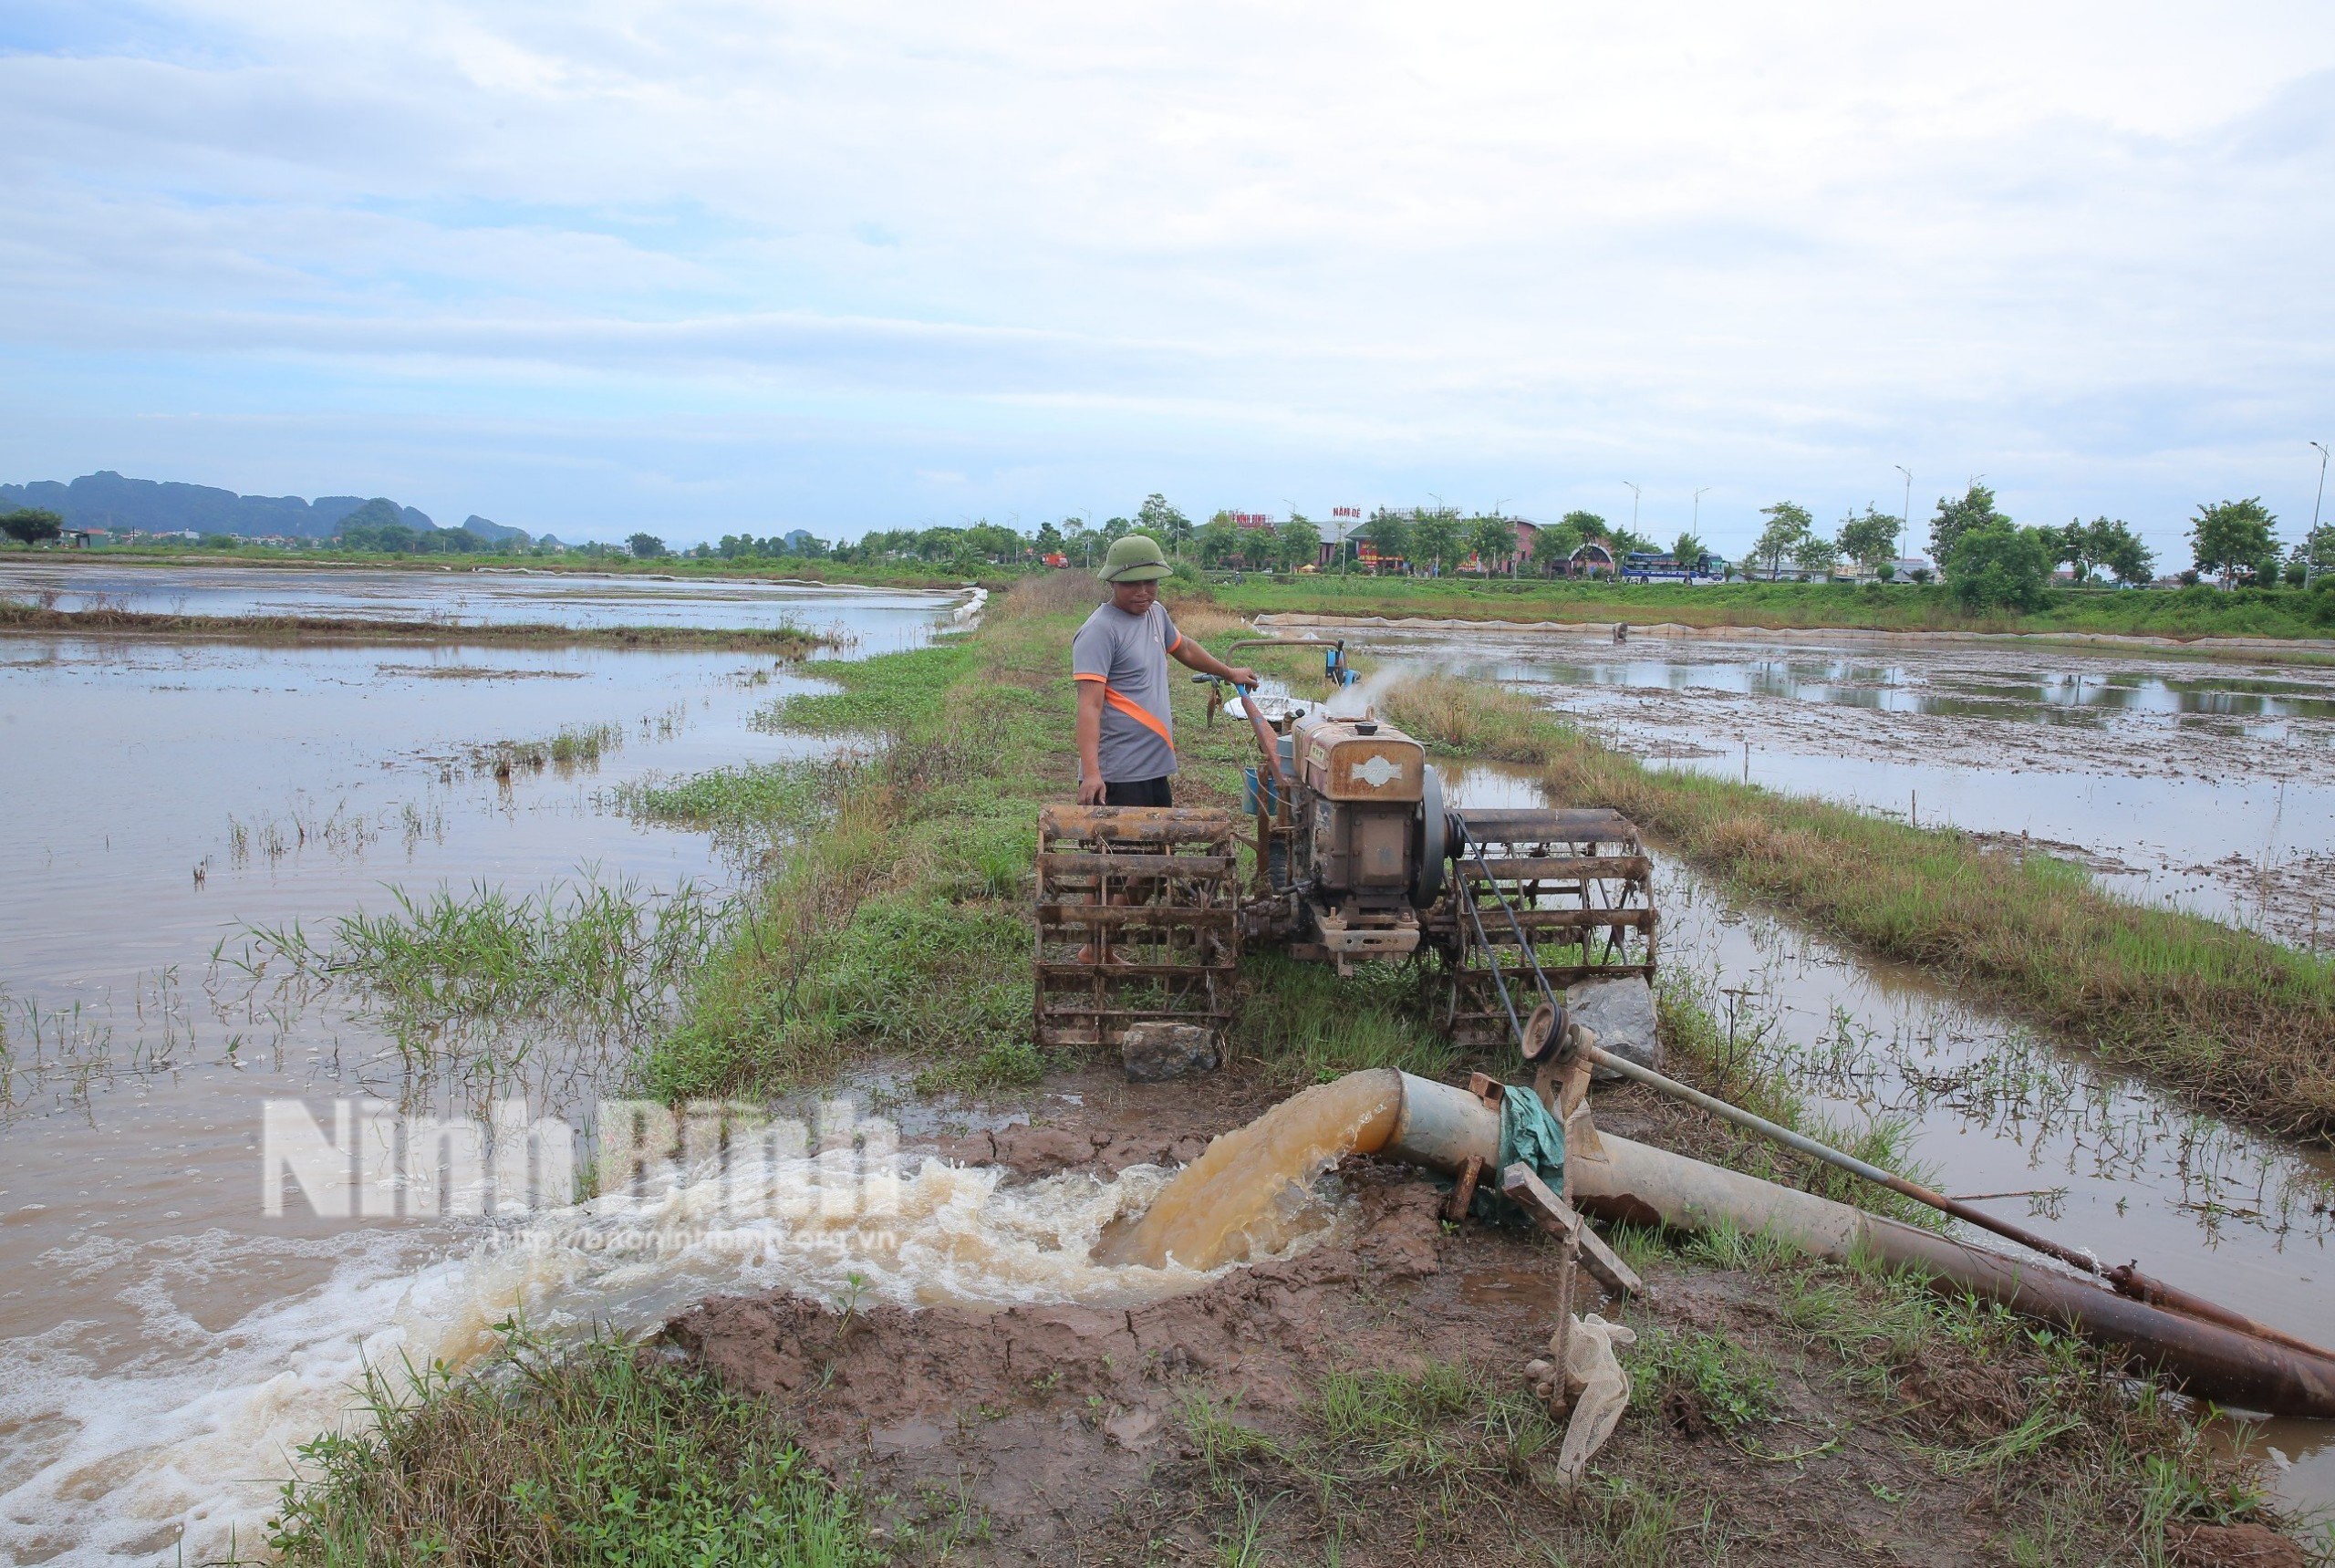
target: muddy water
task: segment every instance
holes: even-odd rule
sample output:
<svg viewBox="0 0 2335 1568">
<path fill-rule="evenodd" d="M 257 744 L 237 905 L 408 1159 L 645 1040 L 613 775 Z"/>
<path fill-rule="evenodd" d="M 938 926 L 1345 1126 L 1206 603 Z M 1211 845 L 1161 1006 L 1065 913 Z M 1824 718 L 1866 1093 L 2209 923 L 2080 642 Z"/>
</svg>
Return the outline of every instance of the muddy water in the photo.
<svg viewBox="0 0 2335 1568">
<path fill-rule="evenodd" d="M 687 1287 L 690 1269 L 617 1248 L 577 1261 L 584 1220 L 514 1253 L 473 1256 L 483 1221 L 319 1220 L 295 1197 L 281 1219 L 263 1214 L 255 1176 L 264 1099 L 295 1096 L 322 1117 L 335 1097 L 402 1098 L 413 1080 L 389 1033 L 344 1005 L 255 1002 L 232 967 L 240 931 L 390 908 L 390 888 L 632 881 L 666 904 L 693 882 L 717 901 L 741 875 L 703 836 L 637 823 L 617 798 L 627 783 L 794 754 L 805 743 L 753 729 L 750 715 L 814 677 L 741 654 L 486 648 L 287 649 L 46 637 L 0 639 L 0 796 L 38 805 L 0 839 L 0 1561 L 165 1562 L 222 1552 L 231 1524 L 248 1547 L 293 1446 L 334 1422 L 359 1363 L 470 1347 L 515 1301 L 586 1323 Z M 607 1077 L 586 1043 L 526 1038 L 543 1071 L 522 1083 L 536 1111 L 580 1118 Z M 803 618 L 847 625 L 864 649 L 916 641 L 946 618 L 945 598 L 898 607 L 838 595 Z M 611 732 L 597 763 L 495 775 L 479 748 L 547 737 L 566 727 Z M 447 1110 L 453 1085 L 423 1098 Z"/>
<path fill-rule="evenodd" d="M 741 628 L 839 626 L 862 640 L 864 653 L 912 645 L 929 620 L 936 596 L 914 591 L 655 577 L 641 575 L 533 572 L 521 568 L 381 569 L 116 564 L 90 560 L 0 562 L 0 597 L 70 611 L 99 607 L 150 613 L 229 616 L 332 616 L 475 625 L 543 623 L 582 628 L 617 625 Z"/>
<path fill-rule="evenodd" d="M 1313 1191 L 1314 1180 L 1349 1153 L 1379 1149 L 1392 1134 L 1400 1108 L 1400 1083 L 1388 1074 L 1357 1075 L 1306 1088 L 1252 1122 L 1216 1137 L 1199 1158 L 1184 1170 L 1132 1226 L 1105 1239 L 1095 1255 L 1103 1263 L 1208 1270 L 1281 1251 L 1318 1226 L 1321 1208 Z"/>
<path fill-rule="evenodd" d="M 645 1200 L 597 1199 L 524 1226 L 427 1241 L 370 1230 L 348 1233 L 322 1284 L 274 1296 L 216 1327 L 183 1322 L 173 1337 L 150 1331 L 145 1347 L 114 1376 L 92 1379 L 80 1359 L 41 1340 L 15 1343 L 0 1396 L 10 1412 L 1 1541 L 18 1561 L 203 1560 L 224 1552 L 232 1530 L 248 1546 L 296 1446 L 348 1421 L 352 1387 L 367 1370 L 443 1361 L 460 1366 L 494 1345 L 498 1325 L 515 1314 L 534 1332 L 563 1336 L 643 1332 L 708 1293 L 782 1288 L 835 1303 L 1001 1304 L 1068 1302 L 1130 1306 L 1197 1287 L 1211 1276 L 1179 1267 L 1107 1266 L 1086 1261 L 1105 1224 L 1150 1202 L 1168 1173 L 1137 1166 L 1109 1180 L 1068 1175 L 1006 1188 L 1001 1171 L 919 1161 L 887 1182 L 887 1199 L 871 1212 L 866 1173 L 821 1157 L 778 1162 L 763 1176 L 794 1194 L 784 1213 L 736 1215 L 721 1200 L 740 1173 L 687 1172 Z M 1306 1241 L 1334 1237 L 1342 1217 L 1329 1212 Z"/>
<path fill-rule="evenodd" d="M 1827 633 L 1764 643 L 1755 637 L 1637 639 L 1616 647 L 1604 631 L 1408 633 L 1372 628 L 1347 634 L 1356 649 L 1498 680 L 1541 697 L 1616 745 L 1660 766 L 1691 768 L 1846 802 L 1879 813 L 2028 842 L 2088 864 L 2107 886 L 2133 898 L 2172 903 L 2303 945 L 2335 950 L 2335 669 L 2041 649 L 2024 643 L 1932 642 Z"/>
<path fill-rule="evenodd" d="M 2054 1044 L 1902 966 L 1873 964 L 1722 893 L 1655 845 L 1664 972 L 1693 987 L 1746 1065 L 1784 1071 L 1819 1116 L 1847 1129 L 1894 1120 L 1906 1129 L 1904 1163 L 1945 1193 L 1979 1199 L 1998 1214 L 2117 1262 L 2137 1258 L 2144 1270 L 2321 1345 L 2335 1345 L 2335 1155 L 2305 1151 L 2180 1106 L 2135 1078 Z M 2257 1430 L 2281 1460 L 2280 1494 L 2303 1506 L 2335 1507 L 2335 1423 L 2268 1422 Z M 1515 770 L 1444 770 L 1455 802 L 1485 806 L 1541 805 L 1538 784 Z"/>
</svg>

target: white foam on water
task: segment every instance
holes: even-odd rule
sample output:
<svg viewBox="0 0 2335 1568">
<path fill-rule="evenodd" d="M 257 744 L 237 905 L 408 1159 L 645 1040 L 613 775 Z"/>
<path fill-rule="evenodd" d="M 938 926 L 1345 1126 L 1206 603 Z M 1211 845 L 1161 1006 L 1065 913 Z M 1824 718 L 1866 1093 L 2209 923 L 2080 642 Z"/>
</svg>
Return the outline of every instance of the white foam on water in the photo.
<svg viewBox="0 0 2335 1568">
<path fill-rule="evenodd" d="M 71 1324 L 0 1345 L 0 1558 L 75 1564 L 174 1563 L 255 1552 L 301 1444 L 361 1420 L 351 1390 L 367 1369 L 472 1361 L 496 1343 L 495 1325 L 516 1313 L 537 1332 L 641 1334 L 707 1293 L 773 1290 L 914 1305 L 1068 1302 L 1127 1304 L 1188 1291 L 1213 1276 L 1184 1269 L 1109 1268 L 1088 1259 L 1105 1225 L 1150 1203 L 1173 1173 L 1137 1166 L 1111 1179 L 1072 1174 L 1011 1185 L 996 1168 L 957 1168 L 927 1158 L 900 1161 L 898 1179 L 868 1183 L 851 1158 L 830 1155 L 695 1174 L 642 1198 L 609 1197 L 472 1236 L 459 1254 L 416 1258 L 428 1243 L 410 1231 L 373 1228 L 317 1243 L 213 1234 L 151 1249 L 124 1300 L 140 1311 L 141 1344 L 125 1357 L 80 1341 L 87 1325 Z M 327 1282 L 209 1333 L 182 1304 L 175 1291 L 290 1249 L 332 1259 Z M 1328 1199 L 1292 1252 L 1344 1228 L 1345 1207 Z M 741 1204 L 740 1188 L 779 1195 L 775 1203 Z"/>
</svg>

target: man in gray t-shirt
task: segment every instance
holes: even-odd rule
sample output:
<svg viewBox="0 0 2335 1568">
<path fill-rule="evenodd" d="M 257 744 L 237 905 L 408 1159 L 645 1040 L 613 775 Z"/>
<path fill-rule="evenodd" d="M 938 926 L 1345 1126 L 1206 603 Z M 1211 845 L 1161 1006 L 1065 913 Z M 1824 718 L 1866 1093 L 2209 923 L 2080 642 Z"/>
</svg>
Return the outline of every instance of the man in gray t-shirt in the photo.
<svg viewBox="0 0 2335 1568">
<path fill-rule="evenodd" d="M 1167 659 L 1171 656 L 1190 669 L 1250 688 L 1258 680 L 1253 669 L 1227 666 L 1178 632 L 1165 607 L 1157 602 L 1157 582 L 1171 571 L 1155 541 L 1133 534 L 1112 544 L 1100 574 L 1113 589 L 1113 599 L 1096 608 L 1073 639 L 1074 675 L 1078 690 L 1076 735 L 1081 763 L 1080 805 L 1172 805 L 1169 779 L 1176 771 Z"/>
</svg>

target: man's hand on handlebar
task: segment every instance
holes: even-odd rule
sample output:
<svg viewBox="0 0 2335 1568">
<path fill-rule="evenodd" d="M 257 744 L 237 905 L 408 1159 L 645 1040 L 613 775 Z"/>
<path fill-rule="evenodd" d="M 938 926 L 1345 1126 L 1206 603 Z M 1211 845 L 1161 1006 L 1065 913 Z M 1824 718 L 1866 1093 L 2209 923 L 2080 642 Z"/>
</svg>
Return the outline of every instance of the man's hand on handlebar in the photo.
<svg viewBox="0 0 2335 1568">
<path fill-rule="evenodd" d="M 1245 690 L 1254 689 L 1259 683 L 1259 676 L 1253 669 L 1247 667 L 1230 667 L 1228 672 L 1230 680 L 1238 686 Z"/>
</svg>

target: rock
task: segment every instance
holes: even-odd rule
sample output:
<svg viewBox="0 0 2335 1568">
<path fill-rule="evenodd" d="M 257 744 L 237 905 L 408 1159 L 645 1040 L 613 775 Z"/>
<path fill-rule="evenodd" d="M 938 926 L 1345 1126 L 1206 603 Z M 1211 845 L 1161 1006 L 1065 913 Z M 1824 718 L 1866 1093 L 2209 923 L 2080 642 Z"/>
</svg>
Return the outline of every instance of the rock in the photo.
<svg viewBox="0 0 2335 1568">
<path fill-rule="evenodd" d="M 1581 981 L 1566 988 L 1566 1005 L 1569 1021 L 1593 1031 L 1601 1048 L 1650 1069 L 1660 1070 L 1664 1058 L 1657 1031 L 1655 1005 L 1647 981 L 1639 976 L 1618 980 Z"/>
<path fill-rule="evenodd" d="M 1131 1024 L 1123 1037 L 1121 1052 L 1126 1075 L 1130 1082 L 1149 1083 L 1170 1081 L 1214 1070 L 1219 1064 L 1212 1032 L 1203 1025 L 1154 1021 Z"/>
</svg>

